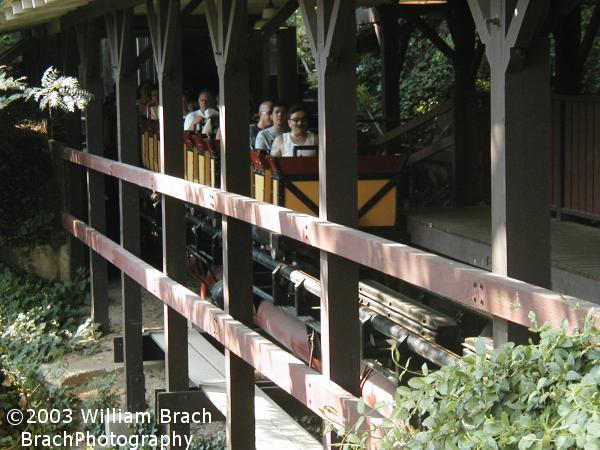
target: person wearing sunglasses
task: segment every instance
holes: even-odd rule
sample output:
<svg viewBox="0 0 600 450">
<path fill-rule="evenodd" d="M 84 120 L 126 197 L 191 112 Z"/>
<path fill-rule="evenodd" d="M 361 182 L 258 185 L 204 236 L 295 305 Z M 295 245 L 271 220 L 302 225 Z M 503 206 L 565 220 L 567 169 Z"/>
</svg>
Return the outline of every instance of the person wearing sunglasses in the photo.
<svg viewBox="0 0 600 450">
<path fill-rule="evenodd" d="M 316 156 L 317 152 L 318 139 L 318 135 L 308 130 L 308 115 L 306 109 L 302 103 L 291 107 L 288 112 L 288 124 L 290 128 L 290 132 L 284 133 L 275 139 L 271 152 L 271 156 L 281 156 L 285 157 L 292 156 Z M 314 147 L 309 149 L 303 148 L 295 149 L 295 147 Z"/>
</svg>

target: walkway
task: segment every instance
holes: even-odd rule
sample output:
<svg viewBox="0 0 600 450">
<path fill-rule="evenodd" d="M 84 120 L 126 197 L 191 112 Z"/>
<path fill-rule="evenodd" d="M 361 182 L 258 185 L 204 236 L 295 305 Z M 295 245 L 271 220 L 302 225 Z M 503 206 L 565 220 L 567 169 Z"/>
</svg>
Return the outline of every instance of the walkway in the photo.
<svg viewBox="0 0 600 450">
<path fill-rule="evenodd" d="M 407 221 L 411 244 L 491 271 L 490 243 L 491 239 L 491 229 L 490 208 L 486 206 L 455 209 L 429 209 L 410 212 Z M 571 222 L 551 219 L 552 257 L 552 289 L 562 293 L 588 300 L 600 304 L 600 229 Z"/>
</svg>

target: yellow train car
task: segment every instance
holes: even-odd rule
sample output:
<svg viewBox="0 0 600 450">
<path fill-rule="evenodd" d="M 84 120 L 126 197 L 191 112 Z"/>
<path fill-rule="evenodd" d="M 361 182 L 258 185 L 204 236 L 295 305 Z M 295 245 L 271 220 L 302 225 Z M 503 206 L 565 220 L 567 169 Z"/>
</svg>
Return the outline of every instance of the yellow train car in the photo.
<svg viewBox="0 0 600 450">
<path fill-rule="evenodd" d="M 251 196 L 257 200 L 269 203 L 273 203 L 272 190 L 272 174 L 269 160 L 267 156 L 258 151 L 250 151 L 251 167 Z"/>
<path fill-rule="evenodd" d="M 253 198 L 288 208 L 300 212 L 318 216 L 319 193 L 318 176 L 318 157 L 276 157 L 264 156 L 252 151 L 251 156 L 252 168 Z M 363 228 L 394 228 L 397 222 L 398 188 L 404 157 L 397 155 L 388 156 L 358 156 L 358 180 L 357 193 L 358 225 Z"/>
<path fill-rule="evenodd" d="M 318 157 L 273 157 L 254 151 L 250 153 L 251 195 L 257 200 L 275 204 L 300 212 L 317 216 L 319 200 Z M 405 161 L 404 156 L 398 155 L 376 156 L 367 155 L 358 157 L 358 178 L 357 195 L 358 225 L 362 228 L 395 228 L 397 224 L 400 173 Z M 220 142 L 198 134 L 184 132 L 184 143 L 185 179 L 191 181 L 218 188 L 220 184 Z M 145 168 L 155 171 L 160 171 L 158 151 L 159 145 L 156 123 L 145 124 L 141 138 L 142 162 Z"/>
<path fill-rule="evenodd" d="M 160 171 L 159 146 L 159 130 L 158 123 L 159 122 L 145 119 L 140 119 L 140 148 L 142 164 L 144 168 L 158 172 Z"/>
</svg>

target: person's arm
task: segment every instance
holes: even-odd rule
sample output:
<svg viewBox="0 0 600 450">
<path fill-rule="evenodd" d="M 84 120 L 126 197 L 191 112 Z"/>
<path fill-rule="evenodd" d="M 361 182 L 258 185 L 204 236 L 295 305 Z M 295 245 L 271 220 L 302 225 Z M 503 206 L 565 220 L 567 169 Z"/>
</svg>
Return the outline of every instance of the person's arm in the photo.
<svg viewBox="0 0 600 450">
<path fill-rule="evenodd" d="M 268 152 L 269 151 L 266 139 L 265 139 L 263 131 L 260 131 L 257 136 L 256 138 L 255 145 L 255 149 L 264 151 Z"/>
<path fill-rule="evenodd" d="M 273 143 L 272 148 L 270 153 L 272 157 L 273 156 L 279 157 L 282 156 L 283 139 L 282 135 L 276 137 Z"/>
<path fill-rule="evenodd" d="M 188 113 L 185 118 L 184 121 L 184 131 L 195 131 L 195 129 L 193 123 L 194 118 L 192 113 Z"/>
<path fill-rule="evenodd" d="M 195 131 L 196 129 L 196 125 L 201 124 L 205 121 L 204 117 L 200 115 L 196 115 L 192 113 L 189 113 L 186 117 L 184 123 L 184 130 L 187 131 Z"/>
</svg>

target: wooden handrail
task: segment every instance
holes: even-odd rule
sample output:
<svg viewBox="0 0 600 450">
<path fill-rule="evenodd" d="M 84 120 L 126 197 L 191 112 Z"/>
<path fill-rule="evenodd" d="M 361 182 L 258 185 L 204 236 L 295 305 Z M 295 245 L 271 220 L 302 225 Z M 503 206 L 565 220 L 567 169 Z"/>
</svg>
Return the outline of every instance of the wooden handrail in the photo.
<svg viewBox="0 0 600 450">
<path fill-rule="evenodd" d="M 416 117 L 405 123 L 387 132 L 376 139 L 373 144 L 375 146 L 380 146 L 385 145 L 398 138 L 402 135 L 419 127 L 425 123 L 446 112 L 452 109 L 453 103 L 449 98 L 431 110 L 424 114 Z"/>
<path fill-rule="evenodd" d="M 560 327 L 563 320 L 569 320 L 569 329 L 582 328 L 587 314 L 598 306 L 590 302 L 561 294 L 517 280 L 495 274 L 354 229 L 250 198 L 184 180 L 179 178 L 157 173 L 72 149 L 64 149 L 63 156 L 66 160 L 123 180 L 261 227 L 398 278 L 479 311 L 526 326 L 531 325 L 528 315 L 530 311 L 535 312 L 539 323 L 549 322 L 553 327 Z M 600 327 L 600 311 L 596 310 L 592 313 L 596 324 Z"/>
<path fill-rule="evenodd" d="M 324 418 L 337 418 L 347 425 L 353 425 L 361 416 L 358 412 L 358 399 L 293 355 L 274 344 L 208 301 L 172 279 L 83 222 L 72 216 L 63 214 L 63 225 L 66 230 L 126 274 L 144 288 L 223 344 L 228 349 L 254 367 L 317 414 Z M 368 413 L 369 419 L 381 420 L 381 415 L 376 412 Z"/>
</svg>

